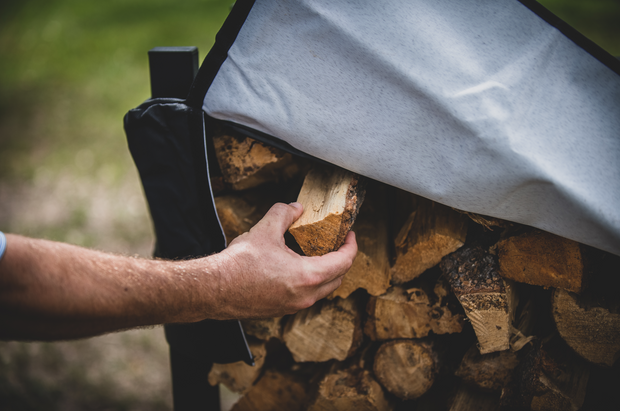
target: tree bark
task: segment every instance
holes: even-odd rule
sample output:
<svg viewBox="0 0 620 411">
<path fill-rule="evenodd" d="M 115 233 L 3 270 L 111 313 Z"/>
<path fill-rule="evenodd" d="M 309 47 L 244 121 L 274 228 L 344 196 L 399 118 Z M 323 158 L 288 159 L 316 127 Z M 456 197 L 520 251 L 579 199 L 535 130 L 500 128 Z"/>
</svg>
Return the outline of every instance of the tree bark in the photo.
<svg viewBox="0 0 620 411">
<path fill-rule="evenodd" d="M 303 205 L 304 211 L 301 217 L 288 229 L 306 255 L 311 256 L 322 255 L 337 249 L 344 243 L 344 239 L 354 223 L 365 196 L 365 190 L 359 176 L 346 170 L 331 168 L 316 168 L 310 171 L 305 179 L 297 201 Z"/>
<path fill-rule="evenodd" d="M 395 340 L 384 343 L 380 346 L 375 356 L 374 369 L 375 377 L 388 391 L 400 398 L 406 400 L 419 398 L 430 389 L 434 382 L 439 368 L 436 357 L 429 342 L 414 340 Z"/>
<path fill-rule="evenodd" d="M 306 381 L 292 373 L 285 373 L 272 370 L 267 370 L 254 386 L 233 406 L 231 411 L 299 411 L 303 410 L 308 400 L 308 393 L 309 387 Z"/>
<path fill-rule="evenodd" d="M 296 314 L 287 321 L 283 334 L 283 339 L 296 362 L 321 362 L 333 359 L 341 361 L 351 356 L 361 344 L 363 336 L 361 321 L 361 311 L 357 297 L 353 295 L 346 299 L 337 298 L 332 300 L 321 300 L 311 307 Z"/>
<path fill-rule="evenodd" d="M 499 391 L 507 384 L 514 369 L 519 363 L 519 359 L 516 353 L 510 350 L 501 351 L 482 355 L 474 344 L 468 351 L 463 358 L 460 365 L 455 374 L 468 384 L 474 385 L 485 391 Z"/>
<path fill-rule="evenodd" d="M 494 256 L 479 247 L 474 246 L 464 248 L 445 257 L 442 261 L 440 266 L 443 272 L 450 282 L 453 291 L 459 300 L 472 324 L 477 337 L 481 354 L 510 349 L 511 320 L 514 316 L 516 302 L 514 296 L 515 288 L 502 280 L 497 271 L 497 262 Z"/>
<path fill-rule="evenodd" d="M 267 341 L 272 338 L 281 339 L 282 329 L 281 323 L 282 317 L 275 317 L 277 318 L 257 319 L 240 320 L 246 334 L 251 335 L 261 340 Z"/>
<path fill-rule="evenodd" d="M 402 202 L 412 204 L 408 217 L 402 226 L 397 229 L 398 234 L 395 239 L 396 258 L 392 270 L 392 283 L 397 284 L 402 284 L 417 277 L 426 270 L 438 264 L 444 256 L 460 248 L 464 243 L 467 231 L 467 217 L 447 207 L 429 200 L 409 194 L 399 193 L 399 198 L 406 197 Z M 401 221 L 402 217 L 395 220 Z"/>
</svg>

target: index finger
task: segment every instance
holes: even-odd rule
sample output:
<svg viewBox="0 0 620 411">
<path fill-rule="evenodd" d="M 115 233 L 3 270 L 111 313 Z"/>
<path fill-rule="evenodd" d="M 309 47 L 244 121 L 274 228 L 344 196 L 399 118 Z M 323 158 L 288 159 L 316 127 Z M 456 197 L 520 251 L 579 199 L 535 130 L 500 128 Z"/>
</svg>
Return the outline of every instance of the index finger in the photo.
<svg viewBox="0 0 620 411">
<path fill-rule="evenodd" d="M 312 260 L 312 264 L 322 275 L 322 283 L 331 281 L 340 276 L 344 275 L 351 267 L 356 256 L 358 249 L 354 232 L 350 231 L 345 238 L 344 244 L 337 250 L 321 256 L 309 257 L 304 257 Z"/>
</svg>

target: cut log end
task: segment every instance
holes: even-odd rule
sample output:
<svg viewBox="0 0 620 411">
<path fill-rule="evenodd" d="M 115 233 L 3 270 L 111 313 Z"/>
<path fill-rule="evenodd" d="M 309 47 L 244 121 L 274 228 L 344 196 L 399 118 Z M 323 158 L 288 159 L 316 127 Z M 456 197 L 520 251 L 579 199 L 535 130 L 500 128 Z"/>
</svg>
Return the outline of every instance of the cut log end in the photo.
<svg viewBox="0 0 620 411">
<path fill-rule="evenodd" d="M 360 177 L 345 170 L 331 169 L 315 169 L 309 172 L 304 182 L 297 201 L 303 205 L 304 211 L 302 215 L 289 229 L 291 233 L 305 254 L 309 256 L 323 255 L 341 247 L 357 216 L 365 195 L 365 189 Z"/>
</svg>

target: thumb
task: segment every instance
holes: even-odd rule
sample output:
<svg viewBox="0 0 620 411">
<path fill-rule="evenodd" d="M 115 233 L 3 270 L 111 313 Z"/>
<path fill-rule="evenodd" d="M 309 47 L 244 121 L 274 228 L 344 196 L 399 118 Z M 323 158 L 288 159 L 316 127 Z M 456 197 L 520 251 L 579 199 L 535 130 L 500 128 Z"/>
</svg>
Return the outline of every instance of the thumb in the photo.
<svg viewBox="0 0 620 411">
<path fill-rule="evenodd" d="M 303 206 L 299 203 L 295 202 L 288 205 L 281 203 L 276 203 L 267 213 L 251 230 L 252 231 L 260 230 L 267 235 L 271 235 L 281 237 L 288 229 L 303 213 Z"/>
</svg>

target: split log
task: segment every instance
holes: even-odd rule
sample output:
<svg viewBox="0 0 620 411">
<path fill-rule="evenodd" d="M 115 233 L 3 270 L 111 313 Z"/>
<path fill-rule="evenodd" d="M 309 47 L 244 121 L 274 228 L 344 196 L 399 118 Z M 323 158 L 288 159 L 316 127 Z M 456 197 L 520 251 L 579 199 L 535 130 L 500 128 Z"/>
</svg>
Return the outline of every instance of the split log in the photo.
<svg viewBox="0 0 620 411">
<path fill-rule="evenodd" d="M 346 298 L 357 289 L 364 288 L 370 295 L 377 296 L 383 294 L 390 286 L 389 241 L 387 215 L 388 217 L 385 189 L 382 185 L 369 183 L 366 192 L 364 204 L 355 222 L 355 230 L 358 247 L 358 252 L 353 264 L 343 279 L 341 286 L 331 294 L 329 298 L 339 297 Z"/>
<path fill-rule="evenodd" d="M 451 285 L 453 291 L 459 300 L 472 324 L 478 340 L 479 348 L 482 354 L 510 349 L 511 320 L 514 316 L 516 302 L 514 298 L 514 287 L 502 280 L 497 271 L 496 257 L 477 246 L 469 246 L 445 257 L 440 264 L 441 269 Z"/>
<path fill-rule="evenodd" d="M 210 385 L 224 384 L 230 391 L 242 394 L 248 391 L 259 375 L 262 367 L 265 361 L 266 353 L 265 343 L 251 341 L 249 346 L 254 358 L 255 366 L 251 366 L 242 361 L 228 364 L 214 364 L 209 374 L 208 379 Z"/>
<path fill-rule="evenodd" d="M 450 411 L 496 411 L 499 404 L 499 395 L 492 393 L 477 390 L 462 383 L 457 392 L 450 408 Z"/>
<path fill-rule="evenodd" d="M 508 382 L 512 372 L 519 363 L 519 359 L 517 353 L 510 350 L 501 351 L 482 355 L 474 344 L 468 351 L 463 358 L 460 365 L 455 374 L 468 384 L 474 385 L 485 391 L 500 391 Z"/>
<path fill-rule="evenodd" d="M 515 224 L 511 222 L 506 220 L 505 220 L 484 215 L 468 212 L 456 209 L 454 210 L 467 216 L 473 221 L 478 224 L 484 227 L 488 230 L 493 231 L 494 228 L 499 228 L 501 229 L 511 227 Z"/>
<path fill-rule="evenodd" d="M 346 299 L 337 298 L 332 300 L 321 300 L 309 308 L 301 311 L 290 317 L 285 326 L 283 334 L 283 339 L 296 362 L 321 362 L 333 359 L 341 361 L 351 356 L 359 347 L 363 338 L 361 322 L 361 311 L 356 296 L 352 296 Z"/>
<path fill-rule="evenodd" d="M 273 370 L 267 370 L 254 386 L 232 407 L 231 411 L 287 411 L 302 410 L 307 402 L 308 398 L 309 385 L 304 379 L 299 377 L 292 373 L 284 373 Z"/>
<path fill-rule="evenodd" d="M 558 331 L 561 336 L 572 349 L 583 358 L 597 365 L 612 366 L 620 356 L 620 314 L 616 308 L 615 313 L 608 308 L 594 305 L 594 301 L 557 288 L 552 294 L 552 313 Z"/>
<path fill-rule="evenodd" d="M 398 234 L 395 239 L 396 258 L 392 270 L 392 283 L 397 284 L 402 284 L 416 278 L 426 270 L 438 264 L 444 256 L 460 248 L 464 243 L 467 231 L 467 217 L 447 207 L 437 203 L 417 196 L 409 195 L 412 199 L 408 202 L 414 204 L 407 219 L 402 227 L 398 228 Z M 407 196 L 402 193 L 398 196 Z M 407 203 L 406 199 L 403 203 Z"/>
<path fill-rule="evenodd" d="M 279 149 L 272 147 L 254 139 L 226 131 L 216 133 L 213 137 L 214 150 L 225 182 L 231 185 L 234 190 L 243 190 L 269 182 L 288 180 L 296 175 L 300 168 L 291 155 Z"/>
<path fill-rule="evenodd" d="M 518 282 L 545 287 L 560 288 L 580 294 L 584 287 L 584 265 L 585 257 L 582 252 L 582 248 L 579 243 L 542 231 L 534 230 L 527 233 L 506 238 L 497 243 L 497 252 L 499 263 L 499 272 L 501 276 Z"/>
<path fill-rule="evenodd" d="M 267 341 L 272 338 L 281 339 L 281 334 L 282 330 L 281 323 L 282 317 L 275 317 L 277 318 L 257 319 L 251 319 L 241 320 L 243 328 L 246 334 L 253 336 L 261 340 Z"/>
<path fill-rule="evenodd" d="M 315 168 L 309 172 L 305 179 L 297 201 L 304 206 L 303 215 L 288 229 L 306 255 L 311 256 L 322 255 L 338 249 L 342 245 L 356 218 L 365 196 L 365 191 L 358 175 L 341 169 L 333 168 Z"/>
<path fill-rule="evenodd" d="M 400 398 L 406 400 L 419 398 L 430 389 L 434 382 L 439 368 L 435 354 L 430 343 L 418 340 L 394 340 L 382 344 L 375 355 L 374 368 L 375 377 L 388 391 Z"/>
<path fill-rule="evenodd" d="M 387 399 L 380 385 L 374 378 L 371 372 L 359 367 L 351 367 L 341 370 L 336 370 L 329 373 L 323 378 L 318 387 L 318 391 L 307 409 L 309 411 L 332 411 L 347 410 L 370 411 L 386 411 L 394 409 Z"/>
<path fill-rule="evenodd" d="M 373 341 L 406 338 L 419 338 L 426 337 L 431 331 L 435 334 L 458 333 L 462 331 L 464 316 L 460 313 L 453 312 L 446 304 L 442 304 L 442 298 L 436 298 L 436 302 L 432 305 L 428 296 L 423 288 L 414 288 L 406 289 L 400 286 L 394 286 L 384 295 L 370 298 L 366 308 L 368 316 L 365 324 L 364 331 Z"/>
<path fill-rule="evenodd" d="M 242 234 L 249 231 L 265 214 L 255 204 L 251 204 L 240 196 L 227 195 L 223 196 L 215 197 L 215 202 L 218 216 L 228 244 L 237 237 Z"/>
<path fill-rule="evenodd" d="M 536 411 L 567 410 L 579 410 L 583 404 L 585 396 L 590 370 L 588 364 L 572 352 L 564 344 L 550 343 L 550 347 L 544 346 L 539 340 L 515 369 L 510 381 L 502 392 L 500 400 L 500 410 L 519 410 L 526 409 Z"/>
</svg>

